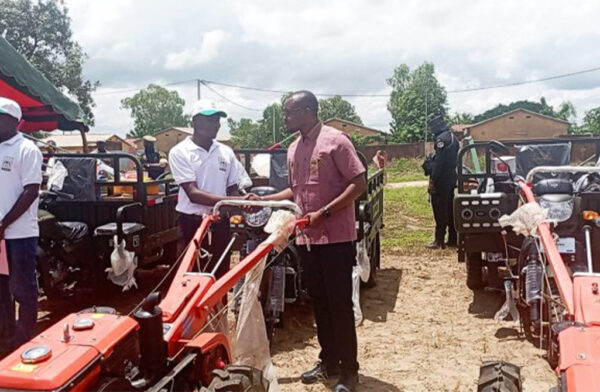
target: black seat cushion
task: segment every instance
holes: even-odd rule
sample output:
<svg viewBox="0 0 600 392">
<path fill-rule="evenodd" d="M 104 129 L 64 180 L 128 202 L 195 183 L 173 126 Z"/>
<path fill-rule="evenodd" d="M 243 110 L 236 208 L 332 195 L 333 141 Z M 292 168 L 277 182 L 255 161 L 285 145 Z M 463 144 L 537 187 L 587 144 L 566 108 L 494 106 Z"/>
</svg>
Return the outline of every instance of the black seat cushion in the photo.
<svg viewBox="0 0 600 392">
<path fill-rule="evenodd" d="M 60 229 L 61 233 L 65 239 L 69 240 L 74 241 L 81 239 L 88 234 L 88 224 L 81 222 L 57 222 L 56 224 Z"/>
<path fill-rule="evenodd" d="M 117 234 L 117 226 L 116 222 L 113 222 L 97 227 L 96 227 L 94 235 L 97 236 L 112 236 Z M 134 222 L 123 222 L 123 234 L 127 235 L 142 231 L 145 227 L 143 224 Z"/>
</svg>

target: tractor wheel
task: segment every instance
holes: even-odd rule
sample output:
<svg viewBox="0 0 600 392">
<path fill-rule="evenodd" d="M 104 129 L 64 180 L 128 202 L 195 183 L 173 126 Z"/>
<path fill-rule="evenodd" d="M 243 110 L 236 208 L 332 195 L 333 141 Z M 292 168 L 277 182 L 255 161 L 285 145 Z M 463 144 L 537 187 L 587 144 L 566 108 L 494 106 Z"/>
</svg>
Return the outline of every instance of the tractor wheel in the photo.
<svg viewBox="0 0 600 392">
<path fill-rule="evenodd" d="M 522 385 L 519 367 L 510 363 L 502 361 L 486 361 L 480 368 L 480 374 L 478 384 L 477 392 L 522 392 Z"/>
<path fill-rule="evenodd" d="M 214 378 L 207 388 L 202 388 L 200 392 L 268 392 L 269 382 L 263 376 L 262 371 L 249 366 L 235 365 L 229 365 L 223 370 L 214 370 L 213 373 Z"/>
<path fill-rule="evenodd" d="M 477 290 L 483 288 L 483 279 L 482 262 L 481 253 L 468 253 L 466 259 L 466 268 L 467 276 L 466 283 L 468 288 L 472 290 Z"/>
<path fill-rule="evenodd" d="M 379 268 L 380 264 L 380 236 L 377 232 L 369 257 L 370 267 L 370 274 L 368 280 L 363 284 L 367 288 L 371 288 L 376 286 L 377 269 Z"/>
</svg>

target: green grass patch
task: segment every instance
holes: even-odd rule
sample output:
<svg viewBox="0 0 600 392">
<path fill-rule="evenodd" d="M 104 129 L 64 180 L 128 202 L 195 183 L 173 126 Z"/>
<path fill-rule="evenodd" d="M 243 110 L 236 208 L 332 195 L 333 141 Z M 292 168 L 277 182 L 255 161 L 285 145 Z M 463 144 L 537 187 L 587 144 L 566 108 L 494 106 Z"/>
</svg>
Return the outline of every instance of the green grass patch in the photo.
<svg viewBox="0 0 600 392">
<path fill-rule="evenodd" d="M 401 158 L 391 162 L 386 169 L 387 173 L 387 179 L 388 183 L 427 180 L 427 178 L 423 173 L 422 164 L 422 159 L 412 158 Z"/>
<path fill-rule="evenodd" d="M 434 221 L 431 207 L 426 187 L 406 187 L 408 188 L 390 189 L 386 189 L 384 197 L 385 213 L 384 212 L 385 229 L 382 240 L 382 247 L 386 250 L 392 250 L 403 253 L 413 253 L 422 251 L 424 244 L 431 241 L 433 236 Z"/>
</svg>

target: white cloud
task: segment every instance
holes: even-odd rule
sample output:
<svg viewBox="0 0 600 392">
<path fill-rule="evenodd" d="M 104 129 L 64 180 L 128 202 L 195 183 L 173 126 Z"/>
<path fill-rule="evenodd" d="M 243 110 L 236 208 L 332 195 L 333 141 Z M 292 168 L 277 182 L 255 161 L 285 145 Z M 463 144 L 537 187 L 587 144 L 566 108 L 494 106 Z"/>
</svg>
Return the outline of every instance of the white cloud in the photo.
<svg viewBox="0 0 600 392">
<path fill-rule="evenodd" d="M 75 37 L 90 55 L 84 71 L 88 77 L 102 82 L 104 91 L 146 86 L 149 82 L 166 83 L 198 78 L 281 90 L 306 89 L 326 93 L 384 93 L 388 91 L 385 81 L 399 64 L 406 63 L 413 67 L 425 61 L 434 62 L 440 82 L 450 91 L 555 75 L 600 66 L 600 57 L 594 48 L 600 36 L 596 20 L 591 16 L 600 14 L 600 2 L 575 0 L 566 5 L 565 0 L 530 1 L 464 0 L 448 1 L 404 0 L 305 0 L 301 2 L 282 0 L 225 1 L 181 0 L 167 4 L 161 0 L 66 0 L 71 12 Z M 573 101 L 581 116 L 586 109 L 599 106 L 600 72 L 555 81 L 507 88 L 449 95 L 450 112 L 465 111 L 478 114 L 498 104 L 524 99 L 538 100 L 543 96 L 554 106 L 566 99 Z M 119 110 L 119 101 L 128 93 L 96 96 L 97 129 L 103 126 L 129 130 L 131 125 L 126 113 Z M 386 98 L 352 98 L 352 102 L 367 125 L 385 129 L 390 120 Z M 214 86 L 219 93 L 244 106 L 260 108 L 279 99 L 281 95 Z M 262 113 L 242 109 L 203 88 L 203 94 L 222 102 L 232 117 L 258 118 Z M 173 86 L 190 106 L 196 98 L 195 84 Z"/>
<path fill-rule="evenodd" d="M 165 64 L 165 68 L 169 70 L 176 70 L 200 65 L 214 59 L 218 55 L 220 47 L 227 38 L 227 34 L 221 30 L 213 30 L 203 34 L 200 48 L 187 48 L 179 52 L 168 53 Z"/>
</svg>

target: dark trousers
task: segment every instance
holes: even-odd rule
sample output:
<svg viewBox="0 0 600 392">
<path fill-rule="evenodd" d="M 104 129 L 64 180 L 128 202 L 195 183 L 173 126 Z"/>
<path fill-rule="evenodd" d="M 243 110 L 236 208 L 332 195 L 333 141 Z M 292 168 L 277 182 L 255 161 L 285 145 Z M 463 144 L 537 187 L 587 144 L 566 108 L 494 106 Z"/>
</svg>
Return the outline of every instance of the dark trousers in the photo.
<svg viewBox="0 0 600 392">
<path fill-rule="evenodd" d="M 14 349 L 32 338 L 37 320 L 38 300 L 38 291 L 36 275 L 36 270 L 38 237 L 6 240 L 6 248 L 9 265 L 9 276 L 0 275 L 0 353 Z M 19 309 L 18 320 L 15 319 L 15 302 L 19 302 Z"/>
<path fill-rule="evenodd" d="M 340 365 L 342 373 L 348 375 L 356 373 L 360 367 L 357 361 L 357 340 L 352 298 L 352 270 L 355 263 L 355 246 L 353 242 L 340 243 L 323 245 L 312 245 L 309 253 L 305 245 L 299 247 L 301 260 L 304 270 L 304 281 L 312 300 L 317 327 L 318 340 L 321 347 L 320 358 L 323 364 L 327 367 Z"/>
<path fill-rule="evenodd" d="M 456 243 L 457 237 L 456 231 L 454 225 L 453 205 L 454 195 L 454 189 L 441 189 L 432 194 L 431 195 L 431 202 L 434 214 L 434 218 L 436 223 L 435 234 L 435 241 L 441 244 L 444 243 L 446 231 L 448 232 L 448 241 L 451 243 Z"/>
<path fill-rule="evenodd" d="M 201 247 L 213 255 L 209 263 L 200 266 L 206 272 L 211 272 L 225 250 L 230 240 L 230 231 L 229 220 L 223 217 L 220 222 L 212 224 L 210 230 L 211 234 L 207 233 L 201 245 Z M 202 216 L 194 215 L 180 214 L 178 221 L 178 257 L 184 251 L 198 229 L 202 221 Z M 222 276 L 230 269 L 230 254 L 228 254 L 215 273 L 216 279 Z M 209 245 L 209 237 L 211 237 L 211 241 Z"/>
</svg>

